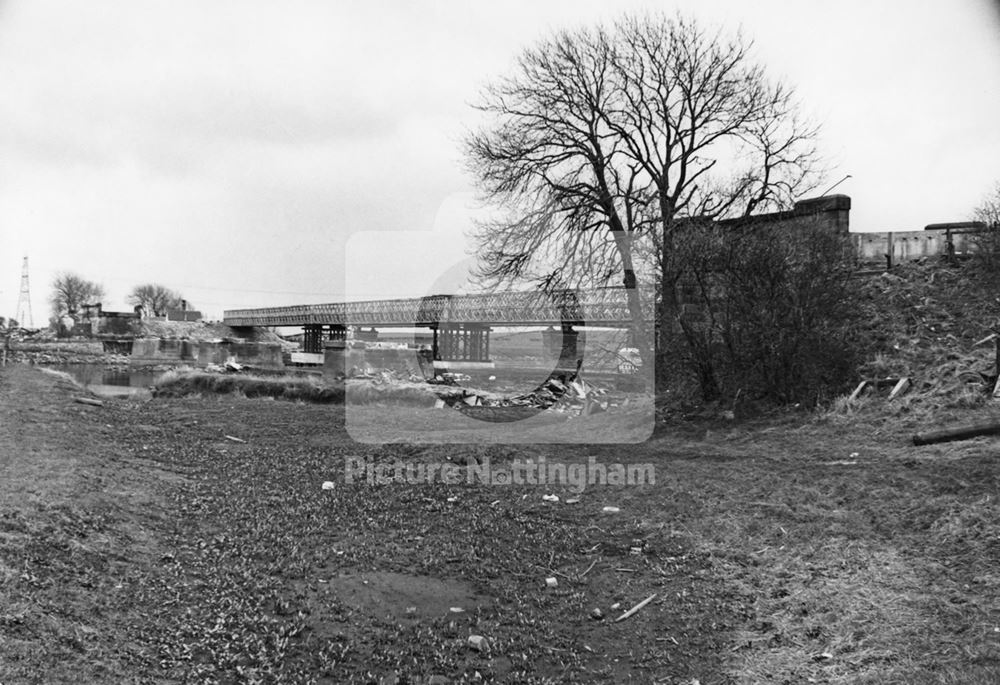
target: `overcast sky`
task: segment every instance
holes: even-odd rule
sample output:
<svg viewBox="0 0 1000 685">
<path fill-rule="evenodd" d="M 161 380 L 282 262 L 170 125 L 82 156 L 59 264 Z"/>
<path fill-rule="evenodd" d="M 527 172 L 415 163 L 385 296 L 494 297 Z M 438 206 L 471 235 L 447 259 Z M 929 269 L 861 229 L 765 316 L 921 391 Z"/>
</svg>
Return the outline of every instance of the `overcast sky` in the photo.
<svg viewBox="0 0 1000 685">
<path fill-rule="evenodd" d="M 988 0 L 840 0 L 836 2 L 705 0 L 678 3 L 614 1 L 421 2 L 93 1 L 0 0 L 0 315 L 14 315 L 23 256 L 29 256 L 34 324 L 45 324 L 51 280 L 58 271 L 73 271 L 106 286 L 105 309 L 125 309 L 127 292 L 136 284 L 153 281 L 175 288 L 213 318 L 227 308 L 330 301 L 343 297 L 420 296 L 462 280 L 463 232 L 475 207 L 475 191 L 462 169 L 458 142 L 479 121 L 470 104 L 487 81 L 508 71 L 518 51 L 553 29 L 610 20 L 624 11 L 647 8 L 688 11 L 703 21 L 745 30 L 770 74 L 795 86 L 807 114 L 823 125 L 819 145 L 832 167 L 829 183 L 853 175 L 836 189 L 853 197 L 853 230 L 914 230 L 933 222 L 963 220 L 1000 177 L 1000 10 Z"/>
</svg>

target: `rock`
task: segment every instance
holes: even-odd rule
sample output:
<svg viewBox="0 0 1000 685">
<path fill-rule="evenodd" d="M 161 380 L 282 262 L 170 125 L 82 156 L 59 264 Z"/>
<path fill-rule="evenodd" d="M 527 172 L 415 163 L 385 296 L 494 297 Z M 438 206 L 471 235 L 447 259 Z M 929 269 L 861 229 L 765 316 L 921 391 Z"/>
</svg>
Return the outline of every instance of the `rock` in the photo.
<svg viewBox="0 0 1000 685">
<path fill-rule="evenodd" d="M 599 608 L 594 608 L 590 613 L 590 617 L 595 620 L 603 620 L 604 616 L 603 611 Z"/>
<path fill-rule="evenodd" d="M 545 580 L 547 588 L 554 588 L 558 586 L 558 580 L 554 577 L 549 577 Z"/>
<path fill-rule="evenodd" d="M 485 637 L 478 635 L 470 635 L 466 643 L 473 649 L 480 652 L 485 652 L 489 650 L 489 644 Z"/>
</svg>

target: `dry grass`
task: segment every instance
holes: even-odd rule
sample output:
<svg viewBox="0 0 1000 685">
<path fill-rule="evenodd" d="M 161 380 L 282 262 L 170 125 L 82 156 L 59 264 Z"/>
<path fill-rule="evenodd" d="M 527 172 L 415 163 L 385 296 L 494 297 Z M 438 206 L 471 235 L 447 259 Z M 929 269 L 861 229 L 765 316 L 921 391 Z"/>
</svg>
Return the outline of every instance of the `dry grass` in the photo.
<svg viewBox="0 0 1000 685">
<path fill-rule="evenodd" d="M 67 389 L 84 391 L 85 388 L 79 381 L 70 374 L 65 372 L 39 366 L 38 370 L 44 374 L 56 380 L 56 386 Z"/>
<path fill-rule="evenodd" d="M 179 397 L 190 395 L 213 394 L 232 394 L 250 398 L 269 398 L 320 403 L 342 403 L 344 399 L 343 385 L 327 383 L 315 376 L 262 376 L 250 374 L 219 374 L 193 370 L 188 367 L 169 371 L 154 382 L 154 396 Z"/>
</svg>

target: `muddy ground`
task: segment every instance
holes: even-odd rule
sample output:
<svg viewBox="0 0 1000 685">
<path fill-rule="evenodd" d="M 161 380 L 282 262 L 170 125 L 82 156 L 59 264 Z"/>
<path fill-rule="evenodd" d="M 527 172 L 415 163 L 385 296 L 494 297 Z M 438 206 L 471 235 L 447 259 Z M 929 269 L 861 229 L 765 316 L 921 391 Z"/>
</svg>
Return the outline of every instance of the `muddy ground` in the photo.
<svg viewBox="0 0 1000 685">
<path fill-rule="evenodd" d="M 74 402 L 82 390 L 29 366 L 0 368 L 0 683 L 352 683 L 966 683 L 1000 683 L 1000 540 L 997 439 L 914 448 L 908 437 L 927 420 L 870 406 L 857 412 L 789 413 L 749 422 L 706 421 L 669 424 L 643 445 L 387 446 L 357 444 L 345 433 L 343 407 L 232 397 L 112 399 L 99 408 Z M 501 465 L 517 458 L 655 464 L 656 483 L 637 487 L 589 486 L 579 495 L 564 485 L 428 485 L 345 483 L 345 462 L 352 457 L 376 463 L 464 462 L 467 456 Z M 941 422 L 980 421 L 996 414 L 990 406 L 936 416 Z M 624 611 L 655 593 L 656 597 L 629 619 L 614 622 Z M 482 651 L 469 646 L 470 634 L 484 637 Z"/>
</svg>

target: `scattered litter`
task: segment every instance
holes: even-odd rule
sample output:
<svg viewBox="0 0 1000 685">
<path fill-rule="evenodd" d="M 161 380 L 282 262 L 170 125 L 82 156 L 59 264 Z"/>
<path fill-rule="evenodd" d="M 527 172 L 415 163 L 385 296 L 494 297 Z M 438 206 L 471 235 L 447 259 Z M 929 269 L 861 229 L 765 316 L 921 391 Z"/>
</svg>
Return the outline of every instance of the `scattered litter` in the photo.
<svg viewBox="0 0 1000 685">
<path fill-rule="evenodd" d="M 642 555 L 643 551 L 642 547 L 633 546 L 635 547 L 630 547 L 630 554 L 634 556 Z"/>
<path fill-rule="evenodd" d="M 417 613 L 417 607 L 413 606 L 410 606 L 405 609 L 405 613 L 408 615 L 413 615 Z"/>
<path fill-rule="evenodd" d="M 634 606 L 616 619 L 615 622 L 619 622 L 627 619 L 638 612 L 658 596 L 656 592 Z"/>
<path fill-rule="evenodd" d="M 449 503 L 454 503 L 458 501 L 458 497 L 456 496 L 450 496 L 452 497 L 448 497 L 446 501 Z"/>
<path fill-rule="evenodd" d="M 331 490 L 335 488 L 335 486 L 334 482 L 330 481 L 324 481 L 321 486 L 322 490 Z"/>
<path fill-rule="evenodd" d="M 545 579 L 546 586 L 550 588 L 554 588 L 558 586 L 558 582 L 557 578 L 553 577 L 549 577 Z"/>
<path fill-rule="evenodd" d="M 824 652 L 813 656 L 813 661 L 827 661 L 833 659 L 833 654 L 829 652 Z"/>
<path fill-rule="evenodd" d="M 544 501 L 551 502 L 559 502 L 560 498 L 556 495 L 551 494 L 547 495 L 543 495 L 542 498 Z"/>
<path fill-rule="evenodd" d="M 855 460 L 836 460 L 832 461 L 823 462 L 822 464 L 828 466 L 847 466 L 856 465 L 858 462 Z"/>
<path fill-rule="evenodd" d="M 228 440 L 238 443 L 246 443 L 246 440 L 234 436 L 228 435 L 223 436 Z"/>
<path fill-rule="evenodd" d="M 434 408 L 437 409 L 443 409 L 446 405 L 445 401 L 444 400 L 439 398 L 435 402 Z"/>
<path fill-rule="evenodd" d="M 597 620 L 603 620 L 604 616 L 603 611 L 599 608 L 594 608 L 590 613 L 590 618 Z"/>
<path fill-rule="evenodd" d="M 489 647 L 489 644 L 485 637 L 478 635 L 470 635 L 466 643 L 473 649 L 480 652 L 488 651 Z"/>
<path fill-rule="evenodd" d="M 620 508 L 612 506 L 606 506 L 602 508 L 602 513 L 611 514 L 620 513 Z"/>
<path fill-rule="evenodd" d="M 493 381 L 497 380 L 495 375 L 492 375 L 488 377 L 488 380 Z"/>
<path fill-rule="evenodd" d="M 104 403 L 99 400 L 83 397 L 77 397 L 73 400 L 78 403 L 92 406 L 103 407 Z"/>
<path fill-rule="evenodd" d="M 450 609 L 449 609 L 451 613 L 464 613 L 464 609 L 460 607 L 450 607 Z"/>
<path fill-rule="evenodd" d="M 849 456 L 850 459 L 855 459 L 859 457 L 859 453 L 857 452 L 852 452 Z"/>
<path fill-rule="evenodd" d="M 589 573 L 593 568 L 596 564 L 598 560 L 596 558 L 585 571 L 581 573 L 578 577 L 578 579 L 581 579 Z"/>
<path fill-rule="evenodd" d="M 576 504 L 580 502 L 580 498 L 573 498 L 565 500 L 565 504 Z"/>
<path fill-rule="evenodd" d="M 617 602 L 610 606 L 611 611 L 612 610 L 617 610 L 620 608 L 621 604 L 620 602 Z"/>
</svg>

